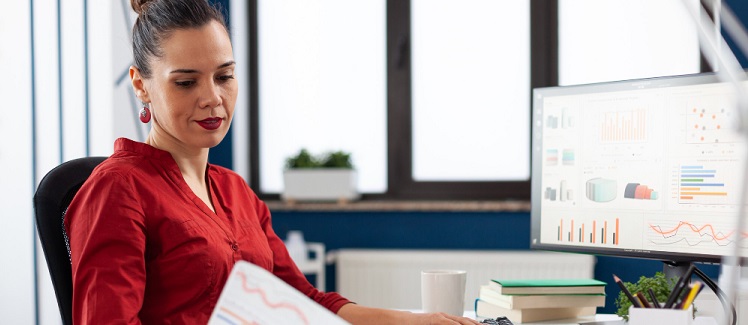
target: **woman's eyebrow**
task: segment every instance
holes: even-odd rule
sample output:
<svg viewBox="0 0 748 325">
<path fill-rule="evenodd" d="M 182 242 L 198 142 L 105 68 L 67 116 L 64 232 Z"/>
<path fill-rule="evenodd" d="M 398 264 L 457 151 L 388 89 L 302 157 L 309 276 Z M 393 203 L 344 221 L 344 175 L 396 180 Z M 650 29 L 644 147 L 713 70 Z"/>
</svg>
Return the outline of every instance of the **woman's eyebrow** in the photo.
<svg viewBox="0 0 748 325">
<path fill-rule="evenodd" d="M 229 61 L 218 66 L 218 69 L 224 68 L 232 65 L 235 65 L 235 61 L 231 60 L 233 61 Z"/>
<path fill-rule="evenodd" d="M 176 73 L 198 73 L 199 71 L 195 69 L 175 69 L 177 70 L 173 70 L 170 72 L 171 74 Z"/>
<path fill-rule="evenodd" d="M 199 73 L 199 70 L 193 69 L 175 69 L 170 72 L 171 74 L 176 73 Z M 218 70 L 219 69 L 235 65 L 235 61 L 232 60 L 222 64 L 218 66 Z"/>
</svg>

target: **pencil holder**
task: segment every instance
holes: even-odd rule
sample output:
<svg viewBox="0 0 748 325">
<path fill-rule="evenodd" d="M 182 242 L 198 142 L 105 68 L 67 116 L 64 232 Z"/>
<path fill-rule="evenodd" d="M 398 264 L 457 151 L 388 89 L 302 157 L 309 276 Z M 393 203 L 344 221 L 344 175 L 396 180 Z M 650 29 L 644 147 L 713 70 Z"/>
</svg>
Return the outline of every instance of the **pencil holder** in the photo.
<svg viewBox="0 0 748 325">
<path fill-rule="evenodd" d="M 683 325 L 693 325 L 693 311 L 692 306 L 687 310 L 679 309 L 651 308 L 637 308 L 633 306 L 629 308 L 629 325 L 660 325 L 664 324 Z"/>
</svg>

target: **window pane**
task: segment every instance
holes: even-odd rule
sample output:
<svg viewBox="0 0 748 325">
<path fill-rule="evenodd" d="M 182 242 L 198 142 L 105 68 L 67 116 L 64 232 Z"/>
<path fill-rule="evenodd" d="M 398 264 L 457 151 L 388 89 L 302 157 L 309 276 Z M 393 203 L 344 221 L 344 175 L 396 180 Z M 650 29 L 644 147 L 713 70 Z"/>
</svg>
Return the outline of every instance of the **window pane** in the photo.
<svg viewBox="0 0 748 325">
<path fill-rule="evenodd" d="M 529 1 L 466 0 L 457 2 L 449 0 L 413 0 L 411 9 L 412 51 L 413 176 L 416 181 L 484 181 L 529 180 L 530 53 Z"/>
<path fill-rule="evenodd" d="M 647 0 L 560 0 L 559 5 L 559 84 L 566 85 L 695 73 L 700 72 L 700 55 L 696 29 L 684 4 L 696 5 L 698 1 L 666 0 L 655 1 Z"/>
<path fill-rule="evenodd" d="M 258 51 L 260 150 L 261 192 L 276 193 L 282 190 L 282 171 L 286 158 L 305 148 L 314 153 L 341 150 L 350 151 L 359 176 L 359 190 L 363 192 L 385 192 L 387 184 L 386 123 L 386 0 L 308 0 L 276 1 L 258 1 Z"/>
</svg>

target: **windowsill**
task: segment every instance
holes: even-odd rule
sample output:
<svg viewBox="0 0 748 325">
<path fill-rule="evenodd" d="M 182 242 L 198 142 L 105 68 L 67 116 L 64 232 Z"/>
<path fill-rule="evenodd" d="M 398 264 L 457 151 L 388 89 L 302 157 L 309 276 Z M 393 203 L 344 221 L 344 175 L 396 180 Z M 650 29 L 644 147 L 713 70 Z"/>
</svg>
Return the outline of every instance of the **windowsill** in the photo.
<svg viewBox="0 0 748 325">
<path fill-rule="evenodd" d="M 384 201 L 364 200 L 366 201 L 358 201 L 341 203 L 331 202 L 296 202 L 292 203 L 281 201 L 267 201 L 265 202 L 271 211 L 412 211 L 417 212 L 422 211 L 445 212 L 529 212 L 531 205 L 529 201 Z"/>
</svg>

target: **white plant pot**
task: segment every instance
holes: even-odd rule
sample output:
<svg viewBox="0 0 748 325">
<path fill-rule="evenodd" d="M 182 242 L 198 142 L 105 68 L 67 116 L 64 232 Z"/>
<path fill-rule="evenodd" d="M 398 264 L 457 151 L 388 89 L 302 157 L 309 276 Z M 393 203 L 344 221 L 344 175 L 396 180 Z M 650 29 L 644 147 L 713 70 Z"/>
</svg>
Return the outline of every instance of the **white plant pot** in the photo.
<svg viewBox="0 0 748 325">
<path fill-rule="evenodd" d="M 338 202 L 351 201 L 361 197 L 357 190 L 357 174 L 355 170 L 339 168 L 312 168 L 308 169 L 289 169 L 284 171 L 284 188 L 280 198 L 286 201 L 340 201 Z"/>
</svg>

